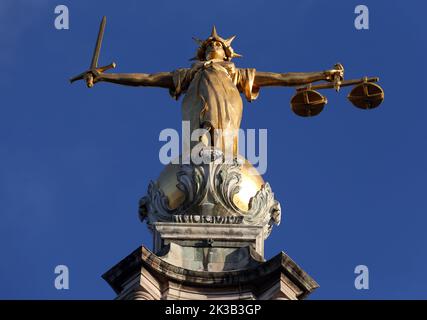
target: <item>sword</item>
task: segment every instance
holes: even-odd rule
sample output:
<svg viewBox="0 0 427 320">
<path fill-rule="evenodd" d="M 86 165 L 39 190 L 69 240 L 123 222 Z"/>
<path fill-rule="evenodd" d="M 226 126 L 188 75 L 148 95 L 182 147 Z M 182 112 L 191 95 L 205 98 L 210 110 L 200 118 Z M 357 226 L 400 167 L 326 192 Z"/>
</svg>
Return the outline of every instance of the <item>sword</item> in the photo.
<svg viewBox="0 0 427 320">
<path fill-rule="evenodd" d="M 113 61 L 111 64 L 101 67 L 98 67 L 98 61 L 104 33 L 105 29 L 106 21 L 106 17 L 104 16 L 101 22 L 97 39 L 93 54 L 92 59 L 90 66 L 88 70 L 70 79 L 70 83 L 73 83 L 75 81 L 85 79 L 86 81 L 87 87 L 92 88 L 94 84 L 93 81 L 93 72 L 102 72 L 116 67 L 116 65 Z"/>
</svg>

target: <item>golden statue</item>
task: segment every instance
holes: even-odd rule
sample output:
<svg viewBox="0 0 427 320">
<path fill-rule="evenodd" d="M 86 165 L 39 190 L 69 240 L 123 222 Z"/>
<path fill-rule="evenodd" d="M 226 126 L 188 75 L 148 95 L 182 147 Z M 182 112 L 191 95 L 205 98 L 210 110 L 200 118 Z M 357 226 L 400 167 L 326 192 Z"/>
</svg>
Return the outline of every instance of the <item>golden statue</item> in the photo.
<svg viewBox="0 0 427 320">
<path fill-rule="evenodd" d="M 291 101 L 292 110 L 299 116 L 313 116 L 319 114 L 327 102 L 326 98 L 313 89 L 322 89 L 333 88 L 337 91 L 344 86 L 356 85 L 347 98 L 358 108 L 369 109 L 377 107 L 384 100 L 384 92 L 376 83 L 378 78 L 365 78 L 343 81 L 344 69 L 341 64 L 336 64 L 333 69 L 317 72 L 293 73 L 277 73 L 257 71 L 253 68 L 237 68 L 231 59 L 241 56 L 233 51 L 231 44 L 235 36 L 225 39 L 219 36 L 214 26 L 209 37 L 205 40 L 194 39 L 198 45 L 196 56 L 191 60 L 197 60 L 188 68 L 182 68 L 174 71 L 149 74 L 141 73 L 119 74 L 104 72 L 115 67 L 115 63 L 102 67 L 97 66 L 106 20 L 105 16 L 102 20 L 92 60 L 88 70 L 73 78 L 69 81 L 85 80 L 89 88 L 99 82 L 108 82 L 131 86 L 159 87 L 168 89 L 173 98 L 177 99 L 183 94 L 182 111 L 182 121 L 189 121 L 191 132 L 201 129 L 210 134 L 201 135 L 200 140 L 189 146 L 189 152 L 196 143 L 202 142 L 210 156 L 218 149 L 222 155 L 232 155 L 232 162 L 221 164 L 210 162 L 201 165 L 195 164 L 167 165 L 157 180 L 150 183 L 147 196 L 142 198 L 140 204 L 140 212 L 142 220 L 147 217 L 150 225 L 158 221 L 171 221 L 171 219 L 192 219 L 188 214 L 194 215 L 201 214 L 206 220 L 214 216 L 243 218 L 244 224 L 265 225 L 265 238 L 270 233 L 272 224 L 280 223 L 280 205 L 275 199 L 270 187 L 247 160 L 238 161 L 238 131 L 241 123 L 243 104 L 240 94 L 244 95 L 249 102 L 257 98 L 260 88 L 268 86 L 296 86 L 296 92 Z M 313 86 L 312 83 L 318 81 L 327 81 Z"/>
<path fill-rule="evenodd" d="M 108 82 L 130 86 L 136 86 L 159 87 L 168 89 L 172 97 L 177 99 L 183 94 L 182 111 L 182 119 L 190 122 L 190 131 L 201 128 L 209 131 L 211 139 L 210 143 L 214 147 L 224 151 L 229 147 L 233 150 L 233 154 L 237 154 L 237 134 L 230 139 L 226 139 L 224 135 L 215 135 L 216 130 L 235 132 L 240 128 L 243 105 L 240 94 L 242 93 L 249 102 L 257 98 L 260 88 L 267 86 L 300 86 L 323 80 L 330 82 L 335 81 L 333 87 L 346 84 L 342 82 L 344 71 L 343 67 L 337 63 L 334 69 L 319 72 L 287 73 L 262 72 L 252 68 L 237 68 L 231 60 L 236 57 L 240 57 L 230 45 L 236 36 L 225 39 L 219 36 L 214 26 L 210 35 L 206 40 L 194 39 L 199 46 L 196 55 L 192 60 L 197 60 L 188 68 L 181 68 L 171 72 L 162 72 L 150 74 L 140 73 L 105 73 L 104 71 L 116 67 L 114 63 L 105 67 L 96 67 L 105 25 L 105 16 L 99 34 L 91 69 L 70 80 L 73 81 L 85 78 L 89 87 L 98 82 Z M 298 113 L 298 100 L 302 100 L 303 108 L 308 102 L 313 106 L 322 107 L 327 101 L 317 93 L 311 90 L 295 98 L 295 107 L 294 111 Z M 308 99 L 318 99 L 315 101 L 308 101 Z M 316 112 L 306 115 L 314 115 Z"/>
</svg>

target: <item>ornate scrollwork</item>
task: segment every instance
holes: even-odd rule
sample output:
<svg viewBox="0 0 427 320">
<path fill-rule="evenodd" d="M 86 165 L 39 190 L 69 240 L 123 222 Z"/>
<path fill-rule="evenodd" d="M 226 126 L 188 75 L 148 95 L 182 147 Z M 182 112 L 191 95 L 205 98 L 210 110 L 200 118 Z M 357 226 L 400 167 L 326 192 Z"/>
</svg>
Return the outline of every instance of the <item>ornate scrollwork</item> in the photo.
<svg viewBox="0 0 427 320">
<path fill-rule="evenodd" d="M 213 190 L 212 194 L 214 198 L 221 210 L 221 212 L 225 211 L 225 213 L 234 214 L 244 215 L 245 213 L 238 208 L 233 200 L 235 195 L 240 191 L 240 184 L 242 179 L 241 170 L 242 163 L 239 158 L 234 158 L 232 164 L 222 163 L 217 165 L 213 167 L 213 179 L 211 179 L 211 190 Z"/>
<path fill-rule="evenodd" d="M 273 224 L 279 225 L 281 218 L 281 207 L 279 202 L 274 198 L 274 194 L 271 189 L 269 183 L 265 183 L 253 198 L 251 198 L 249 205 L 249 209 L 245 216 L 244 223 L 252 225 L 263 225 L 264 227 L 265 239 L 270 234 Z"/>
<path fill-rule="evenodd" d="M 183 164 L 177 174 L 177 179 L 178 181 L 177 188 L 183 192 L 185 196 L 185 198 L 182 204 L 178 209 L 178 213 L 183 214 L 192 208 L 200 204 L 205 196 L 207 190 L 206 185 L 208 181 L 206 178 L 206 171 L 209 170 L 206 165 L 203 164 L 198 166 L 195 166 L 191 164 Z"/>
<path fill-rule="evenodd" d="M 274 195 L 269 184 L 265 183 L 257 193 L 249 201 L 248 210 L 241 210 L 234 201 L 234 197 L 240 190 L 240 185 L 242 181 L 242 160 L 236 157 L 232 163 L 216 160 L 198 165 L 192 164 L 182 164 L 177 174 L 177 188 L 184 193 L 185 199 L 177 209 L 170 209 L 168 198 L 155 182 L 151 181 L 149 185 L 147 195 L 140 200 L 140 220 L 147 218 L 149 226 L 158 221 L 165 222 L 212 223 L 240 223 L 251 225 L 264 226 L 264 233 L 265 239 L 270 234 L 273 224 L 279 224 L 281 213 L 280 203 L 274 199 Z"/>
<path fill-rule="evenodd" d="M 150 181 L 147 192 L 147 195 L 141 198 L 139 204 L 139 216 L 142 222 L 146 217 L 150 225 L 158 221 L 172 221 L 171 215 L 173 215 L 176 210 L 170 209 L 169 205 L 169 201 L 162 190 L 159 188 L 158 183 L 154 181 Z"/>
</svg>

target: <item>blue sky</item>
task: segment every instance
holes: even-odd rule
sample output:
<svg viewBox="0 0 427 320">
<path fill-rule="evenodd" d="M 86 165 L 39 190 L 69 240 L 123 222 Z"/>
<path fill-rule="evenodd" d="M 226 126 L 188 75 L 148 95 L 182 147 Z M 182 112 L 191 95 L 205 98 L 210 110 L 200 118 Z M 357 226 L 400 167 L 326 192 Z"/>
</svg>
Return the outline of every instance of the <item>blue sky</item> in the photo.
<svg viewBox="0 0 427 320">
<path fill-rule="evenodd" d="M 70 86 L 68 79 L 88 67 L 101 16 L 109 17 L 99 64 L 118 63 L 117 72 L 145 72 L 168 71 L 189 65 L 188 59 L 194 55 L 195 45 L 190 37 L 206 38 L 213 23 L 224 38 L 237 33 L 233 48 L 245 58 L 235 60 L 237 66 L 277 72 L 325 70 L 340 62 L 345 66 L 347 79 L 378 75 L 385 92 L 385 101 L 380 108 L 369 111 L 357 110 L 346 99 L 348 88 L 339 93 L 323 91 L 330 101 L 320 116 L 308 119 L 296 117 L 289 109 L 292 88 L 265 88 L 255 102 L 245 104 L 242 128 L 268 128 L 268 168 L 264 177 L 271 185 L 283 208 L 282 224 L 274 229 L 266 244 L 266 257 L 271 258 L 283 249 L 321 285 L 310 299 L 427 299 L 427 253 L 426 142 L 426 106 L 422 95 L 426 82 L 425 2 L 419 1 L 363 1 L 370 8 L 370 30 L 358 31 L 354 28 L 354 8 L 360 1 L 218 1 L 209 5 L 199 1 L 22 1 L 2 0 L 0 5 L 0 298 L 49 299 L 111 299 L 115 294 L 101 278 L 103 273 L 143 243 L 151 248 L 151 236 L 137 218 L 138 199 L 145 194 L 149 180 L 156 178 L 162 167 L 158 159 L 159 133 L 164 128 L 180 128 L 180 103 L 171 99 L 165 89 L 133 88 L 99 84 L 89 91 L 82 82 Z M 70 290 L 57 291 L 54 286 L 54 267 L 61 263 L 70 268 Z M 354 289 L 354 267 L 361 264 L 368 265 L 370 272 L 370 290 Z M 70 11 L 70 30 L 54 29 L 54 7 L 65 3 Z"/>
</svg>

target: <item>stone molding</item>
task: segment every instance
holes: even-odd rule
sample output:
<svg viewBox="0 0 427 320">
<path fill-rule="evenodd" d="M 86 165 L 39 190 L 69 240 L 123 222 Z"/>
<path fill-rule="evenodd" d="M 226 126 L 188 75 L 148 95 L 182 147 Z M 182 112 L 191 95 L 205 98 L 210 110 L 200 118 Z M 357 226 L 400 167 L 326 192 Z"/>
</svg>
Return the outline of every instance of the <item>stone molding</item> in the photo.
<svg viewBox="0 0 427 320">
<path fill-rule="evenodd" d="M 282 252 L 269 260 L 249 269 L 220 272 L 193 271 L 175 266 L 166 262 L 145 247 L 141 246 L 102 276 L 118 294 L 118 299 L 131 299 L 130 292 L 143 289 L 148 293 L 148 297 L 153 297 L 157 299 L 215 299 L 219 297 L 229 299 L 261 299 L 265 300 L 274 299 L 303 299 L 318 287 L 317 283 L 288 256 Z"/>
</svg>

